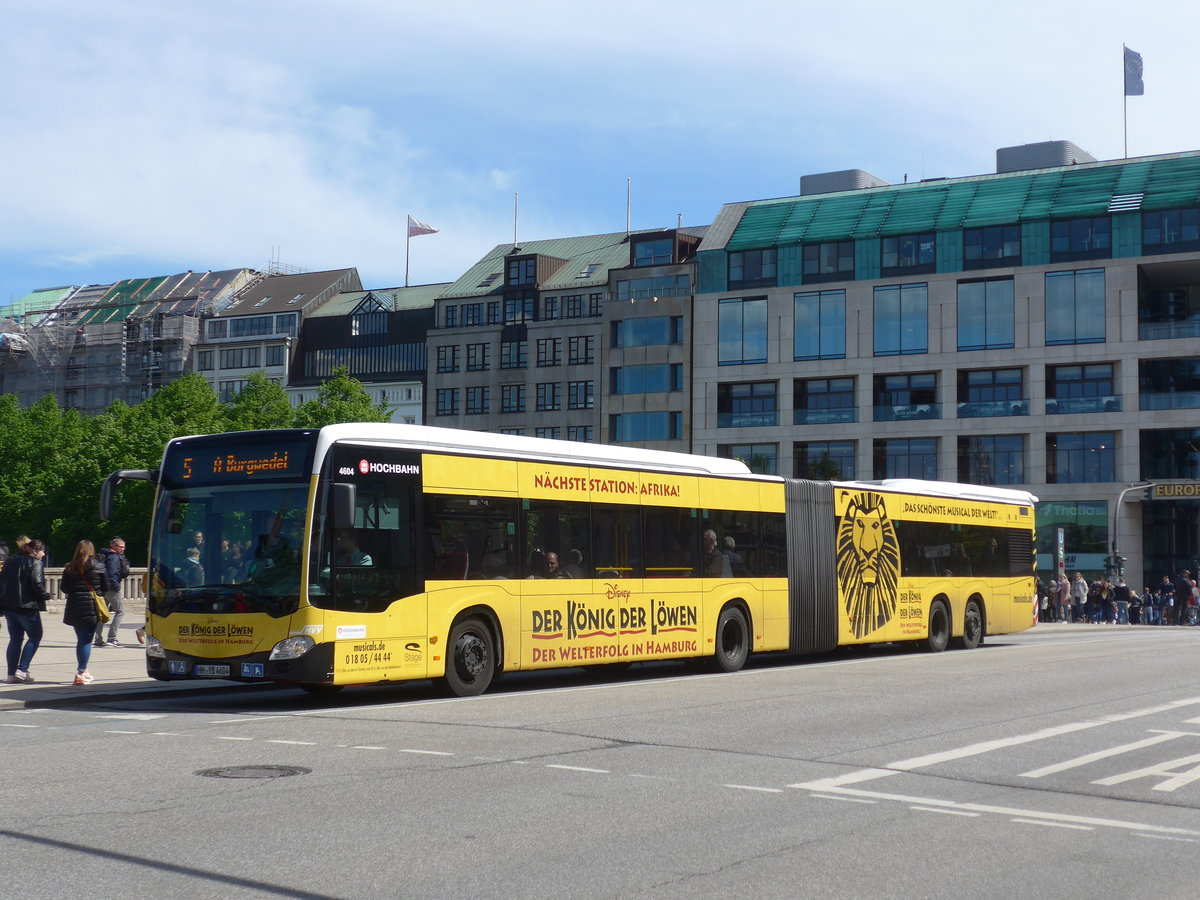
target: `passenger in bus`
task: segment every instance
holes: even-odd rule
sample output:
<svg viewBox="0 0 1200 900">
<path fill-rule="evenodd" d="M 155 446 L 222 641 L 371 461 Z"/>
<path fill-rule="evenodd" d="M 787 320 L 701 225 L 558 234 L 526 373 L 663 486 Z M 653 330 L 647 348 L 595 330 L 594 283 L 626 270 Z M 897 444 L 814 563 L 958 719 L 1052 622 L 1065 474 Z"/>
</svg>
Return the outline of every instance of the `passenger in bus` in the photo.
<svg viewBox="0 0 1200 900">
<path fill-rule="evenodd" d="M 703 532 L 702 575 L 706 577 L 731 577 L 730 564 L 728 558 L 717 549 L 717 537 L 715 531 L 708 529 Z"/>
<path fill-rule="evenodd" d="M 335 560 L 338 567 L 374 566 L 372 557 L 357 546 L 356 537 L 352 529 L 341 529 L 336 536 L 336 551 Z"/>
<path fill-rule="evenodd" d="M 582 552 L 576 548 L 567 550 L 565 555 L 567 560 L 559 569 L 566 577 L 577 578 L 584 578 L 585 574 L 582 564 L 583 556 Z"/>
<path fill-rule="evenodd" d="M 186 552 L 184 562 L 177 573 L 184 584 L 190 587 L 200 586 L 205 583 L 205 573 L 200 560 L 201 550 L 197 547 L 191 547 Z"/>
<path fill-rule="evenodd" d="M 745 570 L 744 560 L 740 554 L 736 551 L 736 542 L 734 537 L 730 535 L 726 535 L 723 540 L 723 547 L 722 552 L 728 561 L 731 574 L 740 576 L 744 574 Z"/>
<path fill-rule="evenodd" d="M 567 578 L 572 576 L 560 569 L 558 553 L 554 551 L 546 551 L 544 552 L 535 552 L 533 563 L 534 572 L 526 579 Z"/>
</svg>

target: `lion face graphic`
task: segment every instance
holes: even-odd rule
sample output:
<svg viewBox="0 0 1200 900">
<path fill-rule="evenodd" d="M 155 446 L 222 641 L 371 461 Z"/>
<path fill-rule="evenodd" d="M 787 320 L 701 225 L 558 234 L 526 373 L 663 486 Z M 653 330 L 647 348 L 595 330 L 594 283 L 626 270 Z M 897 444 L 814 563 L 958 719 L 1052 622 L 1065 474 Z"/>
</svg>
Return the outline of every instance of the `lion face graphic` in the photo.
<svg viewBox="0 0 1200 900">
<path fill-rule="evenodd" d="M 884 508 L 882 496 L 871 492 L 863 492 L 851 496 L 846 510 L 839 522 L 837 534 L 837 574 L 839 585 L 854 635 L 860 638 L 886 625 L 896 613 L 899 566 L 899 549 L 894 527 Z"/>
</svg>

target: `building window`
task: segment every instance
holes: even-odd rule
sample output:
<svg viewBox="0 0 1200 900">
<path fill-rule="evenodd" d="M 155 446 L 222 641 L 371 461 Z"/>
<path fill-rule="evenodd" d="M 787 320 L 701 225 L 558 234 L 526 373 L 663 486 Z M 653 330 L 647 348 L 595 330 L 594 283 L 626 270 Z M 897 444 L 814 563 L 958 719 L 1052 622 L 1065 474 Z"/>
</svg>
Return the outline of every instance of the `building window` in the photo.
<svg viewBox="0 0 1200 900">
<path fill-rule="evenodd" d="M 387 332 L 388 313 L 378 311 L 370 311 L 355 314 L 351 318 L 351 336 L 359 336 L 373 334 L 382 334 Z"/>
<path fill-rule="evenodd" d="M 467 371 L 480 371 L 487 370 L 490 366 L 490 344 L 486 343 L 475 343 L 467 345 Z"/>
<path fill-rule="evenodd" d="M 777 382 L 757 382 L 753 383 L 726 383 L 717 385 L 718 427 L 764 427 L 778 425 Z"/>
<path fill-rule="evenodd" d="M 960 437 L 958 441 L 958 454 L 959 462 L 958 481 L 967 483 L 983 485 L 1016 485 L 1024 483 L 1023 459 L 1024 447 L 1023 436 L 1016 435 L 994 436 Z"/>
<path fill-rule="evenodd" d="M 857 422 L 857 411 L 855 397 L 855 379 L 850 377 L 814 379 L 796 379 L 793 384 L 794 425 L 808 425 Z"/>
<path fill-rule="evenodd" d="M 874 421 L 899 421 L 925 419 L 941 418 L 940 405 L 937 401 L 937 373 L 913 373 L 874 376 Z"/>
<path fill-rule="evenodd" d="M 768 309 L 767 298 L 736 298 L 720 300 L 718 307 L 718 361 L 720 365 L 756 363 L 767 362 L 767 317 Z"/>
<path fill-rule="evenodd" d="M 450 373 L 459 371 L 459 347 L 456 345 L 442 346 L 437 348 L 437 371 L 440 373 Z"/>
<path fill-rule="evenodd" d="M 688 275 L 663 275 L 622 280 L 616 283 L 618 303 L 636 300 L 687 296 L 690 292 L 690 279 Z M 589 314 L 597 315 L 598 311 Z"/>
<path fill-rule="evenodd" d="M 209 371 L 213 370 L 213 350 L 203 350 L 197 352 L 197 371 Z"/>
<path fill-rule="evenodd" d="M 446 305 L 444 308 L 444 327 L 451 328 L 458 326 L 458 305 Z"/>
<path fill-rule="evenodd" d="M 1200 409 L 1200 358 L 1193 357 L 1139 361 L 1139 391 L 1140 409 L 1145 410 L 1170 409 Z"/>
<path fill-rule="evenodd" d="M 507 277 L 506 284 L 510 286 L 523 286 L 535 284 L 536 276 L 536 257 L 527 257 L 509 260 L 507 266 Z"/>
<path fill-rule="evenodd" d="M 570 295 L 562 298 L 562 311 L 564 319 L 570 319 L 583 318 L 585 314 L 584 296 L 580 295 Z"/>
<path fill-rule="evenodd" d="M 673 261 L 673 238 L 662 238 L 651 240 L 643 240 L 635 242 L 633 246 L 633 266 L 638 267 L 669 264 Z"/>
<path fill-rule="evenodd" d="M 1114 482 L 1115 478 L 1114 451 L 1114 436 L 1112 432 L 1096 433 L 1061 433 L 1051 432 L 1046 435 L 1047 453 L 1047 484 Z"/>
<path fill-rule="evenodd" d="M 462 304 L 462 324 L 465 326 L 478 326 L 483 324 L 483 303 Z"/>
<path fill-rule="evenodd" d="M 505 435 L 510 435 L 523 436 L 526 432 L 523 427 L 503 427 L 499 429 L 499 433 Z"/>
<path fill-rule="evenodd" d="M 539 438 L 556 440 L 561 438 L 561 426 L 543 426 L 535 428 L 535 436 Z"/>
<path fill-rule="evenodd" d="M 610 394 L 619 395 L 682 391 L 682 364 L 653 364 L 617 367 L 610 368 Z"/>
<path fill-rule="evenodd" d="M 559 302 L 559 298 L 555 297 L 545 297 L 543 303 L 542 320 L 553 320 L 558 318 Z"/>
<path fill-rule="evenodd" d="M 1091 269 L 1048 273 L 1045 277 L 1046 288 L 1045 297 L 1046 345 L 1104 342 L 1105 338 L 1105 286 L 1104 269 Z"/>
<path fill-rule="evenodd" d="M 501 385 L 502 413 L 509 413 L 525 412 L 526 403 L 526 384 Z"/>
<path fill-rule="evenodd" d="M 576 275 L 576 279 L 588 279 L 600 268 L 600 264 L 596 263 L 585 264 L 585 267 Z"/>
<path fill-rule="evenodd" d="M 846 334 L 845 290 L 796 293 L 794 297 L 794 360 L 833 359 L 845 358 Z"/>
<path fill-rule="evenodd" d="M 1100 216 L 1051 221 L 1051 262 L 1060 262 L 1111 257 L 1111 219 L 1107 216 Z"/>
<path fill-rule="evenodd" d="M 879 286 L 874 290 L 874 356 L 881 356 L 926 353 L 928 349 L 928 293 L 926 284 Z"/>
<path fill-rule="evenodd" d="M 548 367 L 561 365 L 561 339 L 557 338 L 537 339 L 537 367 Z"/>
<path fill-rule="evenodd" d="M 228 322 L 224 320 L 209 320 L 207 324 L 207 334 L 208 338 L 213 339 L 226 338 Z"/>
<path fill-rule="evenodd" d="M 601 305 L 605 297 L 605 292 L 591 292 L 588 298 L 588 315 L 591 317 L 597 317 L 601 315 Z"/>
<path fill-rule="evenodd" d="M 459 411 L 459 388 L 439 388 L 436 392 L 436 414 L 439 416 L 458 415 Z"/>
<path fill-rule="evenodd" d="M 259 347 L 242 347 L 222 349 L 219 354 L 219 369 L 226 369 L 258 367 L 259 363 Z"/>
<path fill-rule="evenodd" d="M 1028 404 L 1024 398 L 1022 370 L 1018 368 L 989 370 L 963 370 L 958 373 L 957 398 L 959 418 L 987 417 L 1028 414 Z"/>
<path fill-rule="evenodd" d="M 682 343 L 683 335 L 683 317 L 658 316 L 646 318 L 635 318 L 613 321 L 610 325 L 611 347 L 622 348 L 669 345 Z"/>
<path fill-rule="evenodd" d="M 717 455 L 722 458 L 739 460 L 746 464 L 749 469 L 757 474 L 774 475 L 778 474 L 778 448 L 776 444 L 766 443 L 753 443 L 749 444 L 737 444 L 719 445 Z"/>
<path fill-rule="evenodd" d="M 958 351 L 992 349 L 1009 349 L 1015 346 L 1014 286 L 1011 278 L 959 282 L 957 289 Z"/>
<path fill-rule="evenodd" d="M 854 441 L 831 441 L 827 442 L 797 442 L 794 446 L 794 468 L 796 477 L 820 480 L 852 480 L 856 479 L 855 446 Z"/>
<path fill-rule="evenodd" d="M 593 426 L 589 425 L 571 425 L 567 427 L 567 440 L 581 442 L 594 442 L 594 433 Z"/>
<path fill-rule="evenodd" d="M 568 363 L 573 365 L 580 364 L 589 364 L 594 362 L 594 337 L 590 336 L 568 337 Z"/>
<path fill-rule="evenodd" d="M 745 287 L 775 286 L 777 278 L 777 267 L 776 263 L 777 251 L 774 249 L 732 252 L 728 253 L 728 280 L 730 288 Z"/>
<path fill-rule="evenodd" d="M 536 410 L 541 411 L 552 411 L 561 409 L 561 385 L 556 382 L 553 383 L 540 383 L 536 385 Z"/>
<path fill-rule="evenodd" d="M 265 366 L 281 366 L 285 364 L 285 351 L 286 349 L 284 345 L 270 345 L 265 348 Z"/>
<path fill-rule="evenodd" d="M 1142 251 L 1144 255 L 1200 250 L 1200 209 L 1191 208 L 1155 211 L 1142 213 Z"/>
<path fill-rule="evenodd" d="M 1114 370 L 1112 364 L 1089 364 L 1085 365 L 1053 366 L 1047 368 L 1047 414 L 1060 413 L 1072 414 L 1077 413 L 1113 412 L 1121 410 L 1121 397 L 1114 392 Z"/>
<path fill-rule="evenodd" d="M 504 324 L 518 324 L 535 320 L 535 311 L 536 297 L 530 297 L 507 298 L 503 301 L 504 305 Z"/>
<path fill-rule="evenodd" d="M 568 409 L 594 409 L 594 381 L 573 381 L 568 383 Z"/>
<path fill-rule="evenodd" d="M 525 368 L 527 364 L 527 345 L 525 341 L 511 341 L 501 343 L 501 369 Z"/>
<path fill-rule="evenodd" d="M 488 301 L 486 306 L 487 324 L 501 324 L 502 320 L 501 313 L 501 303 L 498 301 Z"/>
<path fill-rule="evenodd" d="M 275 317 L 274 332 L 292 337 L 296 337 L 298 314 L 293 312 L 292 313 L 278 314 Z"/>
<path fill-rule="evenodd" d="M 230 402 L 245 390 L 248 383 L 248 379 L 237 379 L 233 380 L 225 380 L 218 383 L 218 393 L 222 402 Z"/>
<path fill-rule="evenodd" d="M 1140 472 L 1143 479 L 1165 480 L 1178 479 L 1193 482 L 1200 481 L 1200 429 L 1155 429 L 1141 431 L 1140 436 Z M 1196 512 L 1193 506 L 1188 513 L 1194 517 Z"/>
<path fill-rule="evenodd" d="M 676 440 L 682 439 L 682 412 L 641 412 L 610 415 L 610 439 L 616 442 L 638 442 Z"/>
<path fill-rule="evenodd" d="M 843 241 L 826 243 L 803 245 L 803 283 L 846 280 L 854 278 L 855 262 L 855 245 L 853 241 Z"/>
<path fill-rule="evenodd" d="M 974 269 L 1008 265 L 1019 265 L 1021 255 L 1021 229 L 1019 225 L 1002 225 L 963 230 L 963 242 L 964 269 Z"/>
<path fill-rule="evenodd" d="M 482 386 L 484 387 L 470 387 L 466 389 L 466 414 L 485 414 L 490 412 L 490 387 Z"/>
<path fill-rule="evenodd" d="M 937 480 L 937 440 L 933 438 L 921 438 L 917 439 L 903 439 L 875 440 L 873 451 L 873 477 L 877 479 L 888 478 L 914 478 L 928 480 Z"/>
<path fill-rule="evenodd" d="M 936 268 L 936 242 L 934 233 L 918 233 L 883 238 L 881 242 L 881 275 L 887 276 L 932 273 Z"/>
</svg>

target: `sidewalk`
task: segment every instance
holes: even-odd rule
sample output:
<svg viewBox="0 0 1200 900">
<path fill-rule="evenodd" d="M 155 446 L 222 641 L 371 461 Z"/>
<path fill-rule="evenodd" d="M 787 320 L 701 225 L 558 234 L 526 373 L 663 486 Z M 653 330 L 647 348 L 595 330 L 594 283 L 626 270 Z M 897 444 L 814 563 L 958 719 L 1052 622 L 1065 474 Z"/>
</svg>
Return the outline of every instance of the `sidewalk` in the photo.
<svg viewBox="0 0 1200 900">
<path fill-rule="evenodd" d="M 96 678 L 89 686 L 74 686 L 73 681 L 77 670 L 75 630 L 62 622 L 62 604 L 51 602 L 47 612 L 42 613 L 44 636 L 30 667 L 34 684 L 6 684 L 0 677 L 0 710 L 33 706 L 52 705 L 77 699 L 92 702 L 106 695 L 131 695 L 169 691 L 184 691 L 234 686 L 234 682 L 219 680 L 204 680 L 180 682 L 164 682 L 151 679 L 146 673 L 144 647 L 138 643 L 135 632 L 144 623 L 144 608 L 139 605 L 127 609 L 118 634 L 122 648 L 93 647 L 87 670 Z M 4 620 L 0 616 L 0 650 L 7 647 L 9 636 Z M 0 669 L 0 675 L 7 675 L 6 669 Z"/>
</svg>

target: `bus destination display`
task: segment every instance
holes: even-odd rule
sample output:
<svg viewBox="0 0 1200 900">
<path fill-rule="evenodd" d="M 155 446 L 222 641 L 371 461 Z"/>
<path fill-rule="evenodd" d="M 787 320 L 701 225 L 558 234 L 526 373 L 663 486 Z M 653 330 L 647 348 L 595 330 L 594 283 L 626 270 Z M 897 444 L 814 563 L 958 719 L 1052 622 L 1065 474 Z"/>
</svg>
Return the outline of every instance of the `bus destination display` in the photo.
<svg viewBox="0 0 1200 900">
<path fill-rule="evenodd" d="M 301 439 L 278 439 L 267 441 L 239 444 L 234 450 L 226 442 L 224 448 L 214 442 L 180 442 L 173 445 L 168 456 L 165 475 L 172 482 L 180 485 L 222 483 L 301 476 L 308 475 L 311 456 L 311 442 Z"/>
</svg>

